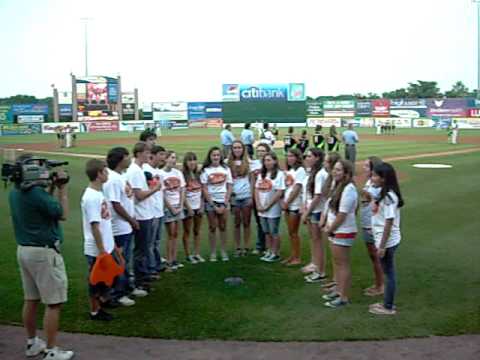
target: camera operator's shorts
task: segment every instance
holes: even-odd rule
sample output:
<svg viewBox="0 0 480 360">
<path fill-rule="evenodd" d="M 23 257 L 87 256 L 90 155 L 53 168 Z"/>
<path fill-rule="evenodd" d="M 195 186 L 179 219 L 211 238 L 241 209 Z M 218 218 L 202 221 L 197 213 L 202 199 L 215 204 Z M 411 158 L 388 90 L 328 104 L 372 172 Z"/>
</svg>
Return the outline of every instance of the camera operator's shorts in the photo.
<svg viewBox="0 0 480 360">
<path fill-rule="evenodd" d="M 17 249 L 17 258 L 20 268 L 25 300 L 40 300 L 47 305 L 61 304 L 67 302 L 67 296 L 68 282 L 63 257 L 53 249 L 45 247 L 19 246 Z"/>
</svg>

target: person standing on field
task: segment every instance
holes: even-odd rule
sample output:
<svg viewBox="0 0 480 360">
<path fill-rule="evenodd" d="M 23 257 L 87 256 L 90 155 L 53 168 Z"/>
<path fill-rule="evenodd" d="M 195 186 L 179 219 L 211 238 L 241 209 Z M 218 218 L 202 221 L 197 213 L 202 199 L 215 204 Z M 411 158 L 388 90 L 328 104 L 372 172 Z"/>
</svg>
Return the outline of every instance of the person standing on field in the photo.
<svg viewBox="0 0 480 360">
<path fill-rule="evenodd" d="M 231 131 L 231 125 L 227 124 L 220 134 L 221 142 L 223 149 L 223 158 L 227 158 L 231 150 L 232 145 L 235 140 L 235 138 L 232 132 Z"/>
<path fill-rule="evenodd" d="M 354 124 L 350 123 L 347 130 L 343 132 L 342 137 L 342 139 L 345 145 L 345 159 L 351 161 L 354 167 L 355 167 L 356 155 L 356 145 L 359 141 L 359 139 L 358 135 L 353 129 L 353 125 Z"/>
</svg>

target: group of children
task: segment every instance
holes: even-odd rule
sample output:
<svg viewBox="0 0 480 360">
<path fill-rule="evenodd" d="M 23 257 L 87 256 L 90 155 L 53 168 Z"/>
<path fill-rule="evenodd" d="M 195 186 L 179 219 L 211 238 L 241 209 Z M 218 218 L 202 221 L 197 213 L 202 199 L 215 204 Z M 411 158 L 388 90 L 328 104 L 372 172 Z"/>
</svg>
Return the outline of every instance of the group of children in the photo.
<svg viewBox="0 0 480 360">
<path fill-rule="evenodd" d="M 173 272 L 184 266 L 177 258 L 177 243 L 181 222 L 183 226 L 182 238 L 186 261 L 192 264 L 202 263 L 200 232 L 205 214 L 208 222 L 209 262 L 229 261 L 231 256 L 227 250 L 227 221 L 229 212 L 233 217 L 234 256 L 260 255 L 260 260 L 269 263 L 280 261 L 288 267 L 302 264 L 299 230 L 301 224 L 306 224 L 310 234 L 311 258 L 309 263 L 301 269 L 307 283 L 320 283 L 325 291 L 325 305 L 332 308 L 348 305 L 351 282 L 350 250 L 357 236 L 356 213 L 360 209 L 362 232 L 375 273 L 375 284 L 365 290 L 366 296 L 378 296 L 384 294 L 384 301 L 370 306 L 370 313 L 391 315 L 395 313 L 395 278 L 394 255 L 400 241 L 400 209 L 403 203 L 395 171 L 391 165 L 373 157 L 364 162 L 364 170 L 368 179 L 365 185 L 358 189 L 353 180 L 354 165 L 333 151 L 327 153 L 316 147 L 309 148 L 303 153 L 297 148 L 287 148 L 286 168 L 282 167 L 276 154 L 266 142 L 256 145 L 256 158 L 250 156 L 244 144 L 236 139 L 226 160 L 220 147 L 211 147 L 201 167 L 195 154 L 191 152 L 184 154 L 181 170 L 177 168 L 178 154 L 155 144 L 155 133 L 145 133 L 133 148 L 133 160 L 126 148 L 118 147 L 109 150 L 106 161 L 95 159 L 87 161 L 86 172 L 90 182 L 81 200 L 86 257 L 91 271 L 99 254 L 110 253 L 125 267 L 125 273 L 117 279 L 112 290 L 103 285 L 90 287 L 91 320 L 111 320 L 112 316 L 102 308 L 107 299 L 125 306 L 135 305 L 134 297 L 147 296 L 151 282 L 159 279 L 161 271 Z M 281 244 L 280 225 L 282 215 L 286 221 L 291 254 L 282 260 L 280 253 Z M 331 251 L 333 268 L 329 280 L 326 269 L 327 242 Z M 257 239 L 254 247 L 251 240 L 251 225 L 252 213 L 257 225 Z M 160 252 L 163 227 L 166 228 L 167 240 L 163 259 Z M 221 244 L 217 250 L 217 233 Z M 386 275 L 386 287 L 383 279 Z"/>
</svg>

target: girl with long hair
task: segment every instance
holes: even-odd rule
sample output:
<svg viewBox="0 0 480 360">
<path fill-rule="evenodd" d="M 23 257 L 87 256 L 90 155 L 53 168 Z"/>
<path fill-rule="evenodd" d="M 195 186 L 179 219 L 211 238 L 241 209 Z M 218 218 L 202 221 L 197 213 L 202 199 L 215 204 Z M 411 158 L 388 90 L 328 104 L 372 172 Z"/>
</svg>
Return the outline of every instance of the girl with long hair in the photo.
<svg viewBox="0 0 480 360">
<path fill-rule="evenodd" d="M 373 233 L 377 250 L 386 280 L 386 284 L 383 303 L 377 303 L 370 305 L 369 312 L 378 315 L 394 315 L 396 311 L 394 302 L 396 289 L 396 276 L 394 258 L 395 253 L 401 240 L 400 223 L 400 209 L 405 204 L 401 193 L 395 170 L 391 164 L 387 163 L 381 163 L 374 166 L 372 177 L 372 183 L 377 187 L 381 189 L 378 199 L 374 200 L 372 222 Z"/>
<path fill-rule="evenodd" d="M 184 157 L 183 162 L 183 174 L 186 184 L 186 193 L 184 206 L 183 233 L 183 242 L 186 258 L 190 263 L 195 264 L 201 262 L 205 262 L 205 260 L 200 254 L 200 230 L 202 222 L 204 207 L 202 192 L 202 185 L 200 181 L 200 172 L 198 168 L 198 163 L 196 154 L 192 152 L 187 152 Z M 189 242 L 192 229 L 193 224 L 194 251 L 192 256 L 190 250 Z"/>
<path fill-rule="evenodd" d="M 335 276 L 337 284 L 336 289 L 323 296 L 323 299 L 327 300 L 325 304 L 327 307 L 336 308 L 344 306 L 349 303 L 349 291 L 351 287 L 351 279 L 350 250 L 354 242 L 357 233 L 356 216 L 355 216 L 358 203 L 358 194 L 353 179 L 353 165 L 350 161 L 341 159 L 335 165 L 332 172 L 335 182 L 335 186 L 331 192 L 326 204 L 326 210 L 324 231 L 329 237 L 333 258 Z"/>
<path fill-rule="evenodd" d="M 178 228 L 180 220 L 183 218 L 183 208 L 185 200 L 185 180 L 182 172 L 175 168 L 177 159 L 175 151 L 167 151 L 165 161 L 165 166 L 158 172 L 163 185 L 165 210 L 164 211 L 164 221 L 167 231 L 168 238 L 167 241 L 167 270 L 174 271 L 184 266 L 177 261 L 177 250 Z"/>
<path fill-rule="evenodd" d="M 210 262 L 217 262 L 216 235 L 217 228 L 219 230 L 221 245 L 221 253 L 222 261 L 230 261 L 226 249 L 227 238 L 226 231 L 226 227 L 228 212 L 228 205 L 230 202 L 230 198 L 232 191 L 232 185 L 233 181 L 230 169 L 224 163 L 221 149 L 215 146 L 210 149 L 204 162 L 200 178 L 205 204 L 205 210 L 207 214 L 209 226 Z"/>
<path fill-rule="evenodd" d="M 375 187 L 372 181 L 373 167 L 382 162 L 378 157 L 372 156 L 364 161 L 363 168 L 367 180 L 360 192 L 361 197 L 360 216 L 363 237 L 370 259 L 372 263 L 375 280 L 373 285 L 364 290 L 364 295 L 369 296 L 375 296 L 382 295 L 384 292 L 383 272 L 377 252 L 377 250 L 373 236 L 372 225 L 372 202 L 378 198 L 381 188 Z"/>
<path fill-rule="evenodd" d="M 244 256 L 250 252 L 251 248 L 250 242 L 251 238 L 250 229 L 252 206 L 253 205 L 251 183 L 250 179 L 251 169 L 250 162 L 245 145 L 241 141 L 235 140 L 232 145 L 232 150 L 228 159 L 228 164 L 232 174 L 233 182 L 233 188 L 231 201 L 232 209 L 234 216 L 234 238 L 236 250 L 235 257 Z M 243 250 L 241 246 L 241 229 L 243 226 Z"/>
<path fill-rule="evenodd" d="M 303 158 L 301 152 L 297 149 L 289 149 L 287 153 L 286 165 L 287 169 L 285 173 L 285 185 L 286 187 L 284 199 L 281 203 L 281 207 L 285 212 L 285 218 L 287 223 L 291 248 L 291 255 L 282 262 L 288 266 L 293 265 L 297 265 L 301 263 L 300 252 L 300 242 L 299 231 L 302 203 L 302 186 L 306 176 L 306 172 L 303 166 Z"/>
<path fill-rule="evenodd" d="M 260 260 L 270 262 L 275 262 L 280 260 L 279 252 L 280 250 L 280 243 L 279 228 L 281 216 L 281 209 L 280 204 L 285 188 L 285 181 L 283 172 L 279 168 L 279 164 L 277 156 L 274 152 L 270 152 L 263 157 L 261 173 L 258 176 L 255 185 L 256 206 L 260 219 L 261 225 L 266 237 L 267 252 Z"/>
</svg>

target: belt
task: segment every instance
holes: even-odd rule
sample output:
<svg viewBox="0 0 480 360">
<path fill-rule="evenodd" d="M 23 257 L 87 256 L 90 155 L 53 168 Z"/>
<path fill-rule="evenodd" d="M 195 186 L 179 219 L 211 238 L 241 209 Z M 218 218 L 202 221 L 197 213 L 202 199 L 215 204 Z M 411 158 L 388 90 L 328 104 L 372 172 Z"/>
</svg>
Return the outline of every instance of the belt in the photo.
<svg viewBox="0 0 480 360">
<path fill-rule="evenodd" d="M 25 247 L 29 247 L 42 248 L 51 249 L 55 250 L 59 255 L 60 253 L 60 252 L 58 248 L 54 245 L 21 245 L 19 246 Z"/>
</svg>

